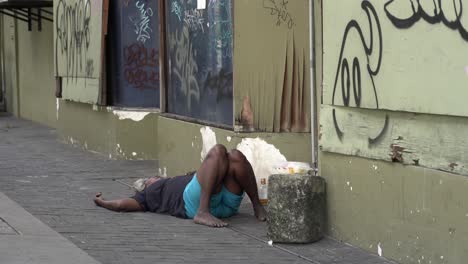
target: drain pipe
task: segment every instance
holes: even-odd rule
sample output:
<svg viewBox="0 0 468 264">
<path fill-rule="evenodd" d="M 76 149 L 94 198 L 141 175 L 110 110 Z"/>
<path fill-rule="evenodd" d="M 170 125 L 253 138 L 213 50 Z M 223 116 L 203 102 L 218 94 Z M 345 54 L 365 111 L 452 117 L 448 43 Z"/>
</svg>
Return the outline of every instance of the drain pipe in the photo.
<svg viewBox="0 0 468 264">
<path fill-rule="evenodd" d="M 6 88 L 5 74 L 4 55 L 4 46 L 3 48 L 4 42 L 4 18 L 2 14 L 0 17 L 0 26 L 1 30 L 0 35 L 0 77 L 0 85 L 1 85 L 0 89 L 0 93 L 2 93 L 2 101 L 0 101 L 0 112 L 4 111 L 6 112 L 7 111 Z"/>
<path fill-rule="evenodd" d="M 317 93 L 315 85 L 315 72 L 316 68 L 315 51 L 315 44 L 314 46 L 315 38 L 315 27 L 314 0 L 309 0 L 309 25 L 310 47 L 310 74 L 311 104 L 311 146 L 312 168 L 314 172 L 314 176 L 318 174 L 318 135 L 317 118 L 318 114 L 317 101 Z"/>
</svg>

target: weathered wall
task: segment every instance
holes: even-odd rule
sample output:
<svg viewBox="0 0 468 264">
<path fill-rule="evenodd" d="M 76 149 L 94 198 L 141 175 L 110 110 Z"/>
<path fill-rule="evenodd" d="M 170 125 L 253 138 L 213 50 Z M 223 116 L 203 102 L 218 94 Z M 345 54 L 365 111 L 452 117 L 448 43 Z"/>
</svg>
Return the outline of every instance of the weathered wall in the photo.
<svg viewBox="0 0 468 264">
<path fill-rule="evenodd" d="M 38 31 L 36 22 L 33 24 L 32 31 L 28 31 L 27 23 L 20 21 L 17 24 L 17 40 L 18 48 L 17 52 L 19 100 L 21 118 L 32 120 L 46 125 L 52 127 L 56 127 L 56 113 L 55 86 L 55 80 L 53 74 L 53 69 L 54 65 L 53 58 L 53 47 L 51 44 L 53 37 L 53 24 L 47 21 L 43 21 L 42 27 L 42 31 Z"/>
<path fill-rule="evenodd" d="M 133 159 L 136 160 L 143 159 L 154 160 L 158 159 L 157 144 L 157 137 L 156 133 L 158 125 L 158 119 L 159 113 L 153 112 L 152 113 L 139 111 L 125 111 L 117 110 L 111 107 L 100 107 L 82 103 L 60 100 L 58 115 L 58 132 L 60 136 L 64 141 L 91 151 L 99 152 L 111 158 Z"/>
<path fill-rule="evenodd" d="M 33 24 L 32 31 L 28 31 L 27 24 L 21 21 L 15 21 L 11 17 L 3 16 L 4 23 L 2 32 L 3 36 L 3 45 L 5 60 L 5 81 L 7 96 L 7 110 L 16 116 L 44 124 L 52 127 L 56 127 L 55 102 L 54 94 L 55 90 L 55 82 L 53 76 L 53 49 L 51 42 L 53 38 L 52 27 L 51 23 L 44 21 L 42 25 L 42 31 L 38 31 L 36 22 Z"/>
<path fill-rule="evenodd" d="M 337 238 L 375 253 L 381 249 L 384 257 L 392 258 L 401 263 L 464 263 L 468 255 L 466 249 L 468 229 L 468 206 L 463 202 L 467 199 L 468 175 L 467 139 L 468 121 L 464 99 L 467 95 L 468 35 L 468 17 L 465 11 L 468 1 L 433 1 L 429 0 L 343 1 L 323 1 L 323 78 L 322 105 L 320 109 L 320 174 L 327 179 L 329 234 Z"/>
<path fill-rule="evenodd" d="M 412 0 L 371 2 L 357 1 L 328 1 L 323 4 L 324 43 L 323 80 L 323 105 L 320 119 L 323 126 L 321 144 L 325 151 L 362 156 L 376 159 L 389 160 L 455 172 L 467 175 L 468 156 L 464 155 L 463 150 L 468 146 L 464 136 L 467 132 L 466 119 L 440 118 L 436 116 L 406 115 L 389 111 L 408 112 L 455 116 L 466 116 L 468 112 L 464 98 L 468 95 L 468 77 L 464 70 L 468 63 L 468 27 L 466 11 L 467 1 L 449 1 L 440 6 L 438 1 L 417 1 L 414 12 L 411 7 Z M 421 45 L 422 41 L 431 45 Z"/>
<path fill-rule="evenodd" d="M 182 174 L 188 171 L 197 169 L 201 163 L 201 154 L 203 146 L 202 135 L 200 129 L 206 126 L 180 121 L 163 117 L 160 117 L 158 124 L 158 141 L 159 161 L 161 167 L 168 167 L 168 175 Z M 273 145 L 289 160 L 310 162 L 311 158 L 310 150 L 311 146 L 310 133 L 238 133 L 231 131 L 211 127 L 216 136 L 217 143 L 223 144 L 229 149 L 235 148 L 244 138 L 260 138 Z"/>
<path fill-rule="evenodd" d="M 468 242 L 468 206 L 466 202 L 468 198 L 468 179 L 464 176 L 460 176 L 429 169 L 330 153 L 321 152 L 321 174 L 327 179 L 327 192 L 329 235 L 377 254 L 379 242 L 384 257 L 393 259 L 401 263 L 465 263 L 468 256 L 467 246 Z"/>
<path fill-rule="evenodd" d="M 468 92 L 466 88 L 467 78 L 465 70 L 468 64 L 468 53 L 464 52 L 468 45 L 468 27 L 467 16 L 468 0 L 450 1 L 421 0 L 417 1 L 408 0 L 362 1 L 358 0 L 346 1 L 331 0 L 323 2 L 324 38 L 324 103 L 330 105 L 341 105 L 366 108 L 374 108 L 422 113 L 467 116 L 468 112 L 464 98 Z"/>
</svg>

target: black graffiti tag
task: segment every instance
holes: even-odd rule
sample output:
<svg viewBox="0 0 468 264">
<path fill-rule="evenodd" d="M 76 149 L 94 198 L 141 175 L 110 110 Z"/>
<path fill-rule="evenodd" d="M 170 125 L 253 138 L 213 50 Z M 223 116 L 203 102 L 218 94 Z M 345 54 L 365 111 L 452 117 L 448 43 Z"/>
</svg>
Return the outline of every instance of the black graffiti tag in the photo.
<svg viewBox="0 0 468 264">
<path fill-rule="evenodd" d="M 462 24 L 463 10 L 463 5 L 462 0 L 444 0 L 442 5 L 442 0 L 428 0 L 429 3 L 432 2 L 430 10 L 431 12 L 425 10 L 420 2 L 425 0 L 406 0 L 411 6 L 411 16 L 405 18 L 399 17 L 393 13 L 390 9 L 391 6 L 396 4 L 395 0 L 390 0 L 385 4 L 384 8 L 388 18 L 397 28 L 406 29 L 412 27 L 417 22 L 422 19 L 431 24 L 435 24 L 442 23 L 449 28 L 453 30 L 457 30 L 465 41 L 468 41 L 468 32 L 466 27 Z M 452 18 L 448 18 L 451 11 Z M 426 2 L 424 6 L 428 6 Z"/>
<path fill-rule="evenodd" d="M 75 4 L 69 5 L 65 0 L 59 0 L 55 11 L 56 33 L 56 71 L 58 74 L 58 55 L 61 55 L 65 56 L 66 66 L 66 77 L 79 77 L 78 75 L 87 69 L 87 74 L 91 74 L 92 61 L 87 59 L 87 52 L 89 48 L 91 40 L 90 32 L 91 10 L 91 5 L 90 0 L 78 0 Z"/>
<path fill-rule="evenodd" d="M 358 22 L 353 19 L 347 25 L 343 37 L 333 90 L 332 105 L 335 105 L 335 100 L 337 96 L 336 92 L 339 85 L 341 86 L 342 104 L 347 107 L 351 104 L 351 91 L 353 94 L 354 103 L 356 107 L 361 107 L 361 102 L 363 94 L 362 89 L 361 62 L 357 56 L 345 56 L 345 49 L 348 42 L 348 39 L 351 34 L 357 34 L 363 49 L 366 55 L 367 71 L 371 81 L 373 94 L 366 96 L 374 96 L 375 108 L 379 109 L 379 102 L 376 88 L 374 78 L 379 73 L 382 60 L 383 40 L 380 22 L 375 9 L 369 1 L 363 1 L 360 6 L 366 13 L 369 25 L 369 42 L 367 42 L 362 29 Z M 369 137 L 369 145 L 377 144 L 388 127 L 388 116 L 386 116 L 384 125 L 382 129 L 376 137 Z M 344 133 L 340 127 L 336 115 L 335 109 L 333 109 L 333 121 L 338 138 L 342 140 Z M 371 65 L 371 57 L 374 57 L 373 62 L 376 61 L 375 65 Z"/>
<path fill-rule="evenodd" d="M 290 29 L 291 29 L 296 25 L 292 16 L 287 7 L 289 1 L 285 0 L 279 0 L 276 2 L 277 0 L 264 0 L 263 3 L 263 8 L 269 10 L 270 10 L 270 14 L 271 16 L 275 16 L 277 20 L 276 23 L 277 26 L 281 26 L 284 22 L 288 27 Z"/>
</svg>

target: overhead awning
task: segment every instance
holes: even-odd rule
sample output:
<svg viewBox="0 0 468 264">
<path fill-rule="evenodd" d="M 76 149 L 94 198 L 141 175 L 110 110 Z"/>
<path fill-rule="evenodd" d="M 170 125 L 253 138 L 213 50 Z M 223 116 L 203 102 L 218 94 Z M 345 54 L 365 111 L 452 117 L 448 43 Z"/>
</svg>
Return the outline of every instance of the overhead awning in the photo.
<svg viewBox="0 0 468 264">
<path fill-rule="evenodd" d="M 0 0 L 0 13 L 28 23 L 28 30 L 31 31 L 33 21 L 37 21 L 38 29 L 40 32 L 42 28 L 42 20 L 53 22 L 53 12 L 48 9 L 53 7 L 53 0 Z"/>
</svg>

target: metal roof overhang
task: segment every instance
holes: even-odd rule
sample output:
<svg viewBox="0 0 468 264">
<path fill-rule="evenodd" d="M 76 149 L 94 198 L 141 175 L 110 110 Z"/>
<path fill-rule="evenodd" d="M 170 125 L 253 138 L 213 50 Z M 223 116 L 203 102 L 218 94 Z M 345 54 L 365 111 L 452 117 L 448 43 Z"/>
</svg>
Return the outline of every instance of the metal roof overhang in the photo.
<svg viewBox="0 0 468 264">
<path fill-rule="evenodd" d="M 32 29 L 32 22 L 37 21 L 38 26 L 38 30 L 41 31 L 42 27 L 42 19 L 53 22 L 53 12 L 43 8 L 53 8 L 53 0 L 0 0 L 0 13 L 14 18 L 28 23 L 28 30 L 31 31 Z"/>
</svg>

